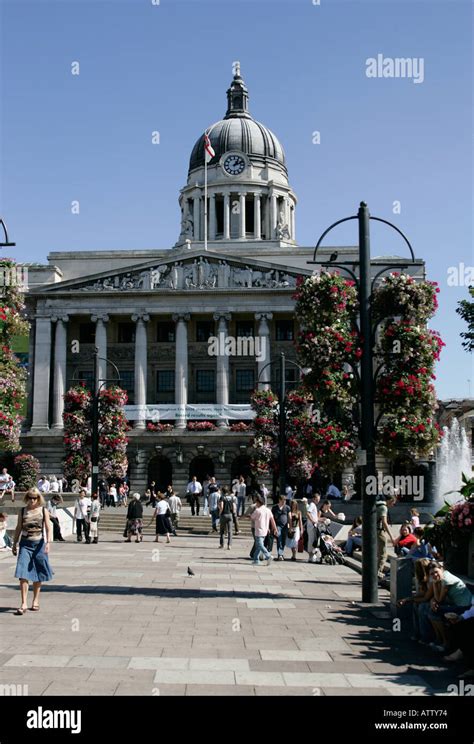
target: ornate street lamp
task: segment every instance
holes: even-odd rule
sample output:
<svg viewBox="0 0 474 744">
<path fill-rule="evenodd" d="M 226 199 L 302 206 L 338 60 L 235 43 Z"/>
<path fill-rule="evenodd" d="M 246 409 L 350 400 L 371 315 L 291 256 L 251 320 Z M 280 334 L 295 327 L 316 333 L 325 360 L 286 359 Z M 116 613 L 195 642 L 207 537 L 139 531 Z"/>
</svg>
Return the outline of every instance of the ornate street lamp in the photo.
<svg viewBox="0 0 474 744">
<path fill-rule="evenodd" d="M 299 369 L 300 373 L 304 374 L 303 368 L 297 363 L 292 360 L 287 359 L 283 351 L 280 355 L 280 383 L 278 396 L 279 408 L 279 435 L 278 439 L 279 445 L 279 491 L 280 495 L 285 494 L 286 480 L 286 458 L 285 454 L 286 436 L 286 365 L 289 364 Z M 257 379 L 257 390 L 259 384 L 263 384 L 268 384 L 267 380 L 263 383 L 261 380 L 262 375 L 266 368 L 272 364 L 271 361 L 261 369 Z"/>
<path fill-rule="evenodd" d="M 381 222 L 389 226 L 401 235 L 408 247 L 411 255 L 411 264 L 415 263 L 415 257 L 410 242 L 399 228 L 386 220 L 371 216 L 366 203 L 361 201 L 357 215 L 344 218 L 336 222 L 326 229 L 317 242 L 312 260 L 306 263 L 340 268 L 347 272 L 355 281 L 359 294 L 360 332 L 363 340 L 360 364 L 360 434 L 362 473 L 361 484 L 366 483 L 368 477 L 376 475 L 375 460 L 375 442 L 376 428 L 375 421 L 373 351 L 375 340 L 375 330 L 371 315 L 372 295 L 376 282 L 383 273 L 391 269 L 407 269 L 399 264 L 386 265 L 371 278 L 370 235 L 370 220 Z M 378 599 L 376 510 L 375 505 L 376 495 L 368 494 L 363 486 L 362 504 L 364 549 L 362 555 L 362 602 L 376 603 Z M 359 244 L 359 260 L 339 261 L 337 252 L 333 253 L 328 261 L 320 262 L 316 261 L 316 255 L 323 239 L 337 225 L 350 220 L 358 220 Z M 359 277 L 347 266 L 359 266 Z"/>
</svg>

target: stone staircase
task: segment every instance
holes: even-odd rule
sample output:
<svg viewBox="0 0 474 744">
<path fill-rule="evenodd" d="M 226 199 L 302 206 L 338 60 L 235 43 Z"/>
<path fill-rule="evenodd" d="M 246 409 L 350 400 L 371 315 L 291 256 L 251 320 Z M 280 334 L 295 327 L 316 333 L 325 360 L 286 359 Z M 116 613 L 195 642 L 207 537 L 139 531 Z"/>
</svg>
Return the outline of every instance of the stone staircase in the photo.
<svg viewBox="0 0 474 744">
<path fill-rule="evenodd" d="M 192 516 L 189 507 L 183 507 L 181 512 L 177 534 L 206 536 L 217 534 L 212 532 L 211 517 L 202 515 L 202 513 L 198 516 Z M 126 508 L 122 507 L 106 507 L 101 510 L 100 521 L 100 531 L 107 532 L 123 533 L 125 527 L 126 515 Z M 155 534 L 155 528 L 154 519 L 151 523 L 153 513 L 153 509 L 147 506 L 144 510 L 143 522 L 144 524 L 143 535 L 152 536 Z M 251 525 L 250 520 L 239 518 L 239 534 L 235 537 L 251 538 Z"/>
</svg>

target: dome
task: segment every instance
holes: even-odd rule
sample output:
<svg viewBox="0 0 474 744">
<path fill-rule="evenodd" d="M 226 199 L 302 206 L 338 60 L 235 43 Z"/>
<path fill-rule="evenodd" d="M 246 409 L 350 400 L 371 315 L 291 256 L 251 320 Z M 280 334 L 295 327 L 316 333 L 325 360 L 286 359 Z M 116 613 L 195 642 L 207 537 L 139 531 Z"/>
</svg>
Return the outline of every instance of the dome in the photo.
<svg viewBox="0 0 474 744">
<path fill-rule="evenodd" d="M 218 163 L 221 156 L 227 151 L 237 151 L 248 155 L 250 159 L 270 159 L 280 164 L 286 170 L 284 150 L 278 139 L 267 127 L 253 119 L 248 110 L 248 92 L 239 70 L 235 76 L 227 93 L 228 101 L 228 107 L 225 117 L 210 127 L 205 131 L 210 131 L 209 138 L 216 155 L 209 161 L 208 165 L 214 165 Z M 204 165 L 204 142 L 205 134 L 203 133 L 194 146 L 190 157 L 189 172 Z"/>
</svg>

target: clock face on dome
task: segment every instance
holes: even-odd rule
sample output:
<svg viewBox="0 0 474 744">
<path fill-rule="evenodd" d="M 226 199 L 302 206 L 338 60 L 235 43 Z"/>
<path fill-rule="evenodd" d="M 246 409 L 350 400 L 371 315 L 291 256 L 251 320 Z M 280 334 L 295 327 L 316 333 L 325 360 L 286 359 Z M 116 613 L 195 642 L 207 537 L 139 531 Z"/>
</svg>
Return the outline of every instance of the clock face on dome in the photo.
<svg viewBox="0 0 474 744">
<path fill-rule="evenodd" d="M 241 157 L 237 155 L 230 155 L 224 160 L 223 167 L 226 173 L 230 175 L 238 175 L 242 173 L 245 167 L 245 160 Z"/>
</svg>

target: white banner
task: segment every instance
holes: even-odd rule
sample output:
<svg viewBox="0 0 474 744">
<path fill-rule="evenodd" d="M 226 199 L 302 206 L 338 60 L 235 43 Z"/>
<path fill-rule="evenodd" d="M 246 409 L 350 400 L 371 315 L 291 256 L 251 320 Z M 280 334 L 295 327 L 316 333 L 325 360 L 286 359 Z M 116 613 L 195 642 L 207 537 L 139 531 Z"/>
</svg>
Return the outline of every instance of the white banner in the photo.
<svg viewBox="0 0 474 744">
<path fill-rule="evenodd" d="M 127 418 L 130 422 L 140 418 L 157 423 L 163 421 L 172 421 L 178 418 L 189 420 L 212 420 L 225 418 L 231 420 L 251 420 L 255 417 L 255 413 L 249 404 L 230 404 L 226 405 L 210 404 L 189 404 L 185 406 L 180 406 L 176 404 L 149 404 L 143 407 L 131 405 L 124 406 L 124 411 Z"/>
</svg>

